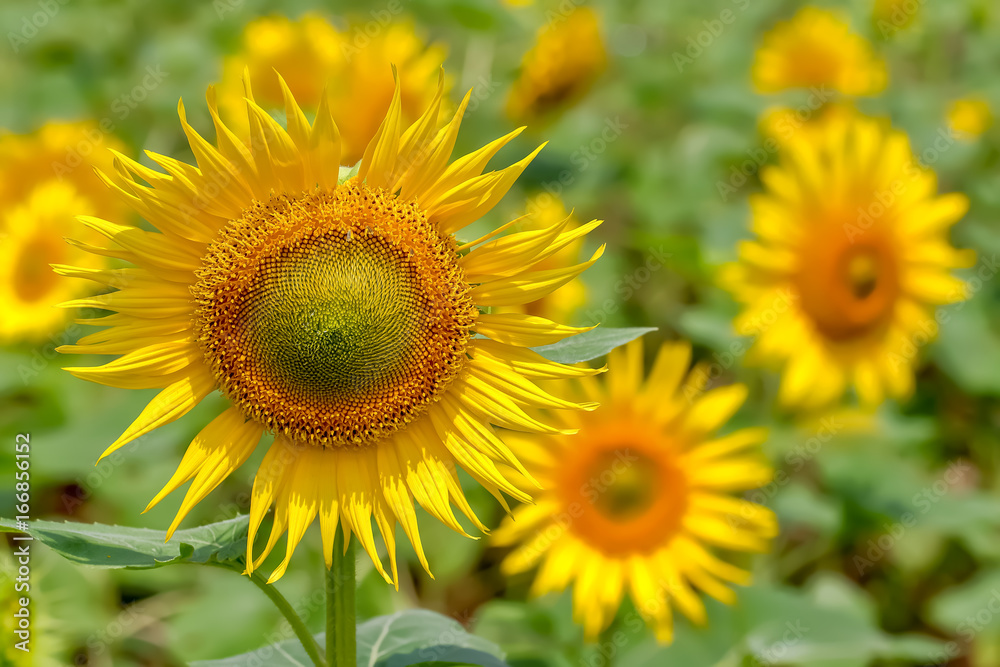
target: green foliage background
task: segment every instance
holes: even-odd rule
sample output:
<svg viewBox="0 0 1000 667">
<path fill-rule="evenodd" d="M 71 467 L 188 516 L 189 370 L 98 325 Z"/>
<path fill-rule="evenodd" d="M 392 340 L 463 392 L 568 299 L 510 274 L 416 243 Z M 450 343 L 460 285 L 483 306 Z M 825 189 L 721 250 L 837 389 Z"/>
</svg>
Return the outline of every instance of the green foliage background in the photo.
<svg viewBox="0 0 1000 667">
<path fill-rule="evenodd" d="M 762 33 L 801 5 L 787 0 L 606 0 L 599 2 L 611 66 L 586 99 L 546 127 L 531 128 L 496 160 L 523 155 L 542 137 L 552 142 L 488 221 L 492 224 L 522 213 L 525 193 L 556 189 L 582 219 L 605 218 L 591 243 L 608 242 L 607 255 L 584 277 L 590 299 L 575 323 L 659 327 L 646 341 L 683 337 L 695 342 L 697 356 L 717 363 L 719 382 L 744 381 L 752 397 L 730 426 L 769 425 L 774 434 L 766 447 L 779 473 L 759 497 L 778 512 L 782 530 L 771 554 L 753 560 L 755 582 L 731 609 L 709 601 L 710 623 L 703 630 L 678 619 L 675 645 L 659 648 L 626 605 L 605 644 L 587 647 L 570 619 L 569 595 L 525 602 L 528 580 L 503 581 L 497 569 L 501 551 L 458 536 L 425 516 L 420 528 L 436 578 L 430 580 L 404 545 L 408 574 L 395 594 L 361 558 L 358 614 L 365 618 L 417 606 L 448 614 L 504 647 L 514 667 L 796 665 L 831 667 L 946 664 L 987 666 L 1000 664 L 1000 502 L 997 477 L 1000 376 L 1000 315 L 995 253 L 1000 249 L 1000 126 L 971 143 L 953 141 L 933 160 L 943 191 L 965 191 L 973 201 L 970 213 L 954 230 L 954 245 L 976 249 L 981 261 L 966 277 L 990 265 L 969 303 L 955 305 L 938 341 L 926 347 L 916 396 L 905 405 L 885 404 L 872 419 L 840 412 L 826 423 L 799 420 L 774 408 L 777 375 L 744 367 L 730 324 L 737 305 L 715 285 L 715 272 L 747 234 L 747 195 L 759 189 L 755 174 L 726 198 L 718 190 L 744 162 L 760 154 L 759 115 L 772 103 L 803 104 L 806 93 L 763 97 L 751 91 L 749 65 Z M 70 0 L 16 52 L 9 36 L 46 3 L 18 0 L 0 4 L 0 127 L 27 133 L 48 119 L 109 118 L 135 155 L 142 147 L 191 160 L 174 111 L 183 95 L 193 124 L 210 134 L 202 96 L 248 21 L 269 12 L 367 16 L 378 3 L 236 0 L 162 2 Z M 1 351 L 0 412 L 3 433 L 32 433 L 34 516 L 163 529 L 180 501 L 169 500 L 143 516 L 138 513 L 169 476 L 190 439 L 220 407 L 214 400 L 94 466 L 98 454 L 115 439 L 153 394 L 83 384 L 69 376 L 49 343 Z M 256 589 L 232 574 L 192 566 L 142 571 L 83 569 L 39 549 L 35 559 L 36 603 L 47 619 L 45 642 L 61 663 L 84 665 L 170 665 L 235 655 L 275 640 L 281 619 Z M 909 132 L 918 154 L 945 132 L 947 103 L 970 92 L 982 95 L 1000 111 L 1000 7 L 992 0 L 924 3 L 914 25 L 884 36 L 871 24 L 869 0 L 836 3 L 889 62 L 889 89 L 859 106 Z M 402 4 L 430 39 L 447 43 L 457 92 L 475 84 L 485 95 L 464 126 L 457 151 L 469 150 L 511 128 L 501 109 L 521 56 L 545 18 L 545 6 L 516 10 L 484 0 L 408 0 Z M 184 525 L 193 526 L 245 513 L 257 455 L 194 511 Z M 309 535 L 279 587 L 295 602 L 322 588 L 318 535 Z M 145 77 L 147 67 L 160 67 L 168 76 L 123 117 L 119 101 Z M 736 15 L 689 64 L 676 61 L 725 9 Z M 0 453 L 0 507 L 12 507 L 13 449 L 5 445 Z M 495 526 L 502 513 L 488 494 L 469 483 L 467 491 L 480 517 Z M 653 256 L 664 263 L 644 282 L 638 270 Z M 306 621 L 317 631 L 323 623 L 321 608 Z"/>
</svg>

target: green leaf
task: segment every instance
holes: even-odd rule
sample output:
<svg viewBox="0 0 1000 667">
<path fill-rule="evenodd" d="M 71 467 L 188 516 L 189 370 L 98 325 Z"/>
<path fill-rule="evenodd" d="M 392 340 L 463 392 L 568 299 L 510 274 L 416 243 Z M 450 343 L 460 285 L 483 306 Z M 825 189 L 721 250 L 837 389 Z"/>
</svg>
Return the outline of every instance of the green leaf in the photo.
<svg viewBox="0 0 1000 667">
<path fill-rule="evenodd" d="M 504 667 L 503 654 L 498 647 L 486 640 L 470 634 L 455 620 L 434 612 L 418 609 L 405 611 L 369 620 L 359 625 L 357 642 L 359 666 L 372 667 L 408 667 L 424 663 L 465 661 L 486 667 Z"/>
<path fill-rule="evenodd" d="M 949 316 L 941 327 L 939 339 L 932 349 L 932 356 L 946 373 L 963 389 L 970 393 L 992 395 L 1000 395 L 1000 375 L 994 371 L 1000 364 L 1000 341 L 994 316 L 991 311 L 996 306 L 991 300 L 980 298 L 945 307 L 941 311 Z M 975 354 L 970 354 L 969 350 L 975 350 Z"/>
<path fill-rule="evenodd" d="M 470 634 L 455 620 L 432 611 L 417 609 L 374 618 L 357 625 L 357 667 L 441 667 L 463 665 L 477 665 L 481 667 L 508 667 L 499 648 L 488 640 Z M 243 667 L 248 664 L 265 664 L 271 667 L 299 667 L 310 662 L 299 642 L 292 639 L 226 659 L 192 662 L 190 667 Z M 321 648 L 325 648 L 325 633 L 314 636 Z"/>
<path fill-rule="evenodd" d="M 876 615 L 865 608 L 871 604 L 860 590 L 833 593 L 833 589 L 857 585 L 842 577 L 837 583 L 819 581 L 811 593 L 788 587 L 755 586 L 738 591 L 739 602 L 732 607 L 713 602 L 706 603 L 709 619 L 704 628 L 679 626 L 675 642 L 669 646 L 657 646 L 651 639 L 628 647 L 621 657 L 621 664 L 631 667 L 660 667 L 664 665 L 713 665 L 729 667 L 765 664 L 818 667 L 871 664 L 876 660 L 901 660 L 908 664 L 940 664 L 939 659 L 947 649 L 946 642 L 924 635 L 887 633 L 878 626 Z"/>
<path fill-rule="evenodd" d="M 22 529 L 11 519 L 0 518 L 0 532 L 25 532 L 70 561 L 81 564 L 109 568 L 149 569 L 177 563 L 205 563 L 210 561 L 223 562 L 236 559 L 245 553 L 249 516 L 242 515 L 229 520 L 175 532 L 170 541 L 165 543 L 165 531 L 98 524 L 64 523 L 40 520 L 27 522 L 27 530 Z"/>
<path fill-rule="evenodd" d="M 591 330 L 571 337 L 550 345 L 532 348 L 536 352 L 550 360 L 561 363 L 570 364 L 592 360 L 605 355 L 612 350 L 656 329 L 647 327 L 625 328 L 614 328 L 598 327 Z"/>
</svg>

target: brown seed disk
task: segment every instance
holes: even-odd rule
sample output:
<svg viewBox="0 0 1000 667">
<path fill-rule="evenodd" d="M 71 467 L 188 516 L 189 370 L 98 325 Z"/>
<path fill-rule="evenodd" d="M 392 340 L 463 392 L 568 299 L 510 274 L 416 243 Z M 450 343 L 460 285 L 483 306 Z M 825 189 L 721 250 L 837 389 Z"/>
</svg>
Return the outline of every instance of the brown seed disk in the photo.
<svg viewBox="0 0 1000 667">
<path fill-rule="evenodd" d="M 231 221 L 209 247 L 193 291 L 198 304 L 197 323 L 204 354 L 224 393 L 250 417 L 295 440 L 326 446 L 368 445 L 404 426 L 441 395 L 463 370 L 466 348 L 477 313 L 451 237 L 442 237 L 415 202 L 402 202 L 382 190 L 353 184 L 292 198 L 282 195 L 251 206 L 241 218 Z"/>
</svg>

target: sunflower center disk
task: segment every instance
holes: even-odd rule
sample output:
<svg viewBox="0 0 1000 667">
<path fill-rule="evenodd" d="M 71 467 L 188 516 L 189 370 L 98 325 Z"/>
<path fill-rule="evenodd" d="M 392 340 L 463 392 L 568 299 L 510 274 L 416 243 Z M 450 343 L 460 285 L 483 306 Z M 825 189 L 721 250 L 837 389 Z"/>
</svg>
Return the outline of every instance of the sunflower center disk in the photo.
<svg viewBox="0 0 1000 667">
<path fill-rule="evenodd" d="M 822 334 L 832 341 L 848 342 L 878 331 L 892 319 L 893 310 L 900 293 L 897 263 L 891 240 L 877 230 L 870 230 L 850 241 L 841 228 L 817 229 L 805 241 L 801 251 L 801 266 L 796 281 L 800 293 L 802 308 Z"/>
<path fill-rule="evenodd" d="M 377 240 L 347 239 L 343 232 L 332 232 L 297 249 L 281 253 L 263 263 L 256 297 L 245 311 L 247 335 L 255 364 L 268 371 L 276 384 L 305 398 L 320 398 L 333 401 L 349 399 L 355 392 L 391 385 L 394 376 L 399 374 L 420 338 L 420 300 L 417 277 L 401 256 Z"/>
<path fill-rule="evenodd" d="M 603 476 L 610 481 L 601 492 L 596 494 L 593 504 L 594 508 L 613 521 L 624 521 L 640 516 L 654 504 L 657 491 L 656 487 L 660 480 L 654 465 L 650 465 L 649 457 L 633 455 L 626 450 L 609 452 L 599 455 L 592 465 L 592 478 L 599 479 Z M 638 460 L 631 461 L 632 457 Z"/>
<path fill-rule="evenodd" d="M 223 391 L 251 417 L 292 439 L 327 446 L 369 444 L 406 424 L 439 396 L 462 369 L 469 332 L 476 314 L 450 238 L 442 238 L 414 204 L 401 203 L 382 192 L 354 185 L 292 199 L 279 197 L 249 209 L 241 219 L 231 222 L 209 249 L 195 289 L 202 346 Z"/>
<path fill-rule="evenodd" d="M 59 281 L 59 276 L 49 268 L 49 263 L 58 262 L 62 257 L 62 248 L 51 240 L 40 235 L 25 243 L 17 257 L 15 267 L 12 272 L 14 279 L 13 288 L 16 295 L 25 302 L 34 302 L 39 301 L 53 289 Z"/>
<path fill-rule="evenodd" d="M 688 484 L 676 461 L 670 446 L 660 442 L 621 444 L 621 429 L 602 429 L 595 440 L 581 444 L 581 448 L 591 450 L 570 462 L 562 472 L 558 486 L 566 507 L 580 508 L 569 528 L 592 547 L 609 555 L 650 552 L 662 546 L 681 526 L 687 508 Z"/>
</svg>

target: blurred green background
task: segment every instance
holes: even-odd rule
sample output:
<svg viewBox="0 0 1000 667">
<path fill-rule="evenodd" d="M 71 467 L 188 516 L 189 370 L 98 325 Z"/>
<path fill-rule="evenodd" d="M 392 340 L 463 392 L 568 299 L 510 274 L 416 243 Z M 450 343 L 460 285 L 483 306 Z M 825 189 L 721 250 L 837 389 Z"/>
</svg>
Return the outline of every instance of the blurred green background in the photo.
<svg viewBox="0 0 1000 667">
<path fill-rule="evenodd" d="M 555 190 L 580 219 L 604 218 L 591 243 L 608 242 L 606 257 L 584 275 L 588 300 L 572 323 L 659 327 L 649 339 L 689 338 L 699 357 L 717 363 L 723 383 L 737 379 L 751 386 L 751 399 L 729 427 L 765 424 L 773 429 L 766 451 L 778 469 L 774 484 L 750 496 L 777 510 L 782 528 L 771 554 L 754 559 L 755 583 L 732 609 L 709 601 L 710 624 L 698 630 L 680 618 L 673 646 L 660 648 L 643 628 L 624 623 L 621 644 L 586 646 L 570 618 L 569 594 L 525 602 L 528 580 L 504 581 L 497 568 L 504 552 L 461 537 L 424 516 L 420 524 L 435 580 L 422 571 L 407 544 L 401 547 L 409 572 L 395 594 L 362 558 L 358 601 L 361 618 L 417 606 L 449 614 L 504 647 L 514 667 L 709 665 L 1000 665 L 1000 489 L 997 478 L 1000 377 L 1000 287 L 987 279 L 968 302 L 954 305 L 939 340 L 925 348 L 915 397 L 904 405 L 886 403 L 873 417 L 847 409 L 807 422 L 774 409 L 778 375 L 744 367 L 731 350 L 736 303 L 715 284 L 718 265 L 735 258 L 735 242 L 748 236 L 747 195 L 760 189 L 755 174 L 725 198 L 717 185 L 762 147 L 758 118 L 773 104 L 802 105 L 808 93 L 762 96 L 753 92 L 748 71 L 762 34 L 804 4 L 778 0 L 610 0 L 592 3 L 600 15 L 610 65 L 589 93 L 572 108 L 521 136 L 496 159 L 523 155 L 544 138 L 551 142 L 488 221 L 492 226 L 522 213 L 528 194 Z M 336 21 L 382 8 L 369 3 L 235 0 L 159 2 L 55 2 L 56 12 L 22 45 L 10 40 L 45 3 L 9 0 L 0 5 L 0 127 L 26 134 L 50 119 L 113 119 L 115 133 L 135 156 L 144 148 L 192 161 L 176 116 L 177 99 L 184 96 L 192 125 L 211 137 L 203 91 L 220 76 L 222 57 L 239 49 L 242 28 L 257 16 L 318 11 Z M 6 443 L 18 432 L 32 433 L 33 516 L 162 528 L 169 524 L 179 500 L 172 498 L 142 516 L 139 511 L 169 477 L 185 447 L 221 404 L 208 400 L 187 417 L 131 444 L 95 467 L 94 462 L 155 393 L 88 385 L 59 370 L 88 360 L 58 358 L 53 343 L 13 345 L 1 351 L 0 416 Z M 245 652 L 272 640 L 282 621 L 257 590 L 232 574 L 191 566 L 141 572 L 81 570 L 39 549 L 33 562 L 45 638 L 59 665 L 173 665 Z M 909 133 L 917 153 L 934 145 L 952 100 L 975 93 L 1000 110 L 1000 6 L 993 0 L 923 2 L 913 24 L 884 36 L 872 23 L 872 0 L 835 3 L 888 62 L 890 81 L 885 93 L 857 104 Z M 546 6 L 512 7 L 483 0 L 407 0 L 401 5 L 429 41 L 446 44 L 455 102 L 470 85 L 484 90 L 463 127 L 456 152 L 464 152 L 513 128 L 503 106 L 521 57 L 546 19 Z M 1000 251 L 1000 127 L 972 141 L 952 141 L 934 163 L 943 191 L 966 191 L 973 207 L 953 233 L 954 245 L 976 249 L 983 267 Z M 184 525 L 191 526 L 245 513 L 258 454 L 194 510 Z M 310 533 L 280 587 L 294 604 L 322 588 L 318 533 Z M 679 68 L 675 58 L 726 9 L 737 16 L 692 62 Z M 150 66 L 166 74 L 123 118 L 119 101 L 142 82 Z M 488 494 L 470 482 L 469 499 L 487 525 L 497 525 L 502 511 Z M 0 508 L 12 507 L 13 448 L 0 449 Z M 636 272 L 651 256 L 664 260 L 644 283 Z M 321 612 L 308 621 L 318 631 Z"/>
</svg>

